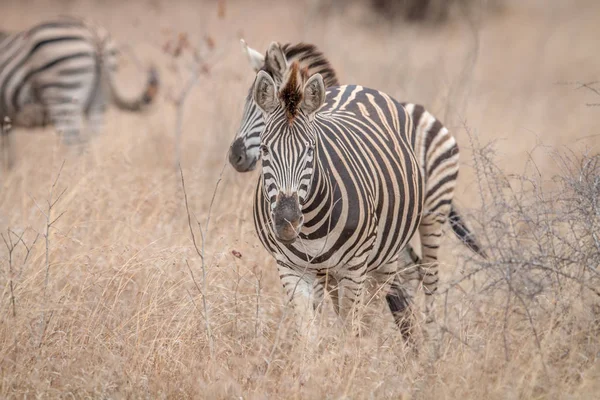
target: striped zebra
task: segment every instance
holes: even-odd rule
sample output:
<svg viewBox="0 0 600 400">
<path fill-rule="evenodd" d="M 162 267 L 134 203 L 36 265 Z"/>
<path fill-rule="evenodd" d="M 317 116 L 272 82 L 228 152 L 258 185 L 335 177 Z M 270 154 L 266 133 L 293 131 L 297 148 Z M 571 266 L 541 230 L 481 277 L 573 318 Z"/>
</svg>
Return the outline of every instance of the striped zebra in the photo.
<svg viewBox="0 0 600 400">
<path fill-rule="evenodd" d="M 434 316 L 431 310 L 433 299 L 432 294 L 436 292 L 438 281 L 438 251 L 444 224 L 448 220 L 453 231 L 465 245 L 478 254 L 485 257 L 484 252 L 452 203 L 459 168 L 458 159 L 458 147 L 454 138 L 441 122 L 419 105 L 408 103 L 401 103 L 411 115 L 415 128 L 415 134 L 412 138 L 411 145 L 416 155 L 426 186 L 424 214 L 419 231 L 423 262 L 408 245 L 403 258 L 401 279 L 405 284 L 405 288 L 393 288 L 387 297 L 388 303 L 392 309 L 399 310 L 393 313 L 397 322 L 406 337 L 410 326 L 405 318 L 407 304 L 411 299 L 417 286 L 422 282 L 427 299 L 426 315 L 427 321 L 432 322 Z M 241 126 L 230 148 L 229 161 L 238 172 L 246 172 L 254 169 L 260 156 L 259 148 L 260 134 L 265 127 L 262 113 L 249 94 L 246 102 Z M 287 63 L 298 61 L 303 68 L 309 67 L 309 72 L 318 72 L 323 76 L 326 87 L 337 86 L 338 81 L 334 71 L 321 52 L 314 46 L 301 43 L 293 46 L 288 44 L 282 47 Z M 264 70 L 272 76 L 275 82 L 280 82 L 287 67 L 281 67 L 270 58 L 266 60 L 264 56 L 242 42 L 244 50 L 255 71 Z M 405 295 L 400 298 L 394 295 L 401 292 Z M 416 264 L 416 268 L 409 265 Z"/>
<path fill-rule="evenodd" d="M 403 107 L 384 93 L 358 86 L 338 86 L 326 90 L 322 76 L 318 73 L 311 75 L 295 61 L 285 73 L 281 86 L 277 85 L 268 72 L 260 70 L 252 88 L 252 98 L 264 114 L 265 126 L 260 138 L 262 173 L 257 186 L 254 207 L 255 228 L 262 243 L 277 261 L 279 275 L 288 298 L 295 308 L 300 327 L 313 320 L 316 305 L 321 301 L 324 289 L 330 293 L 336 310 L 343 320 L 351 324 L 353 332 L 360 333 L 356 306 L 362 301 L 368 277 L 379 285 L 392 281 L 392 289 L 402 288 L 397 265 L 400 252 L 417 230 L 421 221 L 424 198 L 424 182 L 416 157 L 410 145 L 414 131 L 411 118 Z M 266 55 L 279 65 L 285 65 L 285 57 L 280 47 L 275 43 Z M 390 302 L 392 312 L 399 312 Z"/>
<path fill-rule="evenodd" d="M 10 33 L 0 33 L 0 118 L 8 117 L 18 124 L 32 126 L 52 123 L 67 143 L 82 141 L 81 133 L 85 118 L 89 121 L 91 130 L 94 134 L 101 130 L 103 117 L 107 103 L 110 97 L 119 108 L 132 111 L 139 111 L 154 100 L 158 89 L 158 73 L 151 67 L 143 93 L 133 99 L 127 99 L 120 95 L 115 87 L 114 74 L 117 68 L 118 49 L 106 30 L 86 21 L 70 17 L 61 17 L 38 24 L 25 31 Z"/>
</svg>

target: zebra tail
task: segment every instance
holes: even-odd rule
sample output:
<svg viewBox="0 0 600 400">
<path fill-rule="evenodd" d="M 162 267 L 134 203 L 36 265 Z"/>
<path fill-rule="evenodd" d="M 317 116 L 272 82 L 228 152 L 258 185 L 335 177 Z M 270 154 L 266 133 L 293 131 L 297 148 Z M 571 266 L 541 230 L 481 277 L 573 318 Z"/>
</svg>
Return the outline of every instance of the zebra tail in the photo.
<svg viewBox="0 0 600 400">
<path fill-rule="evenodd" d="M 140 111 L 153 102 L 157 96 L 160 83 L 158 70 L 153 66 L 149 68 L 146 83 L 142 93 L 132 99 L 127 99 L 121 95 L 116 87 L 113 72 L 107 65 L 104 65 L 105 71 L 104 73 L 107 75 L 111 93 L 114 104 L 120 109 L 128 111 Z"/>
<path fill-rule="evenodd" d="M 449 216 L 449 221 L 453 231 L 458 238 L 470 249 L 474 252 L 482 257 L 482 258 L 487 259 L 487 255 L 475 237 L 475 236 L 468 228 L 464 220 L 460 215 L 453 204 Z"/>
</svg>

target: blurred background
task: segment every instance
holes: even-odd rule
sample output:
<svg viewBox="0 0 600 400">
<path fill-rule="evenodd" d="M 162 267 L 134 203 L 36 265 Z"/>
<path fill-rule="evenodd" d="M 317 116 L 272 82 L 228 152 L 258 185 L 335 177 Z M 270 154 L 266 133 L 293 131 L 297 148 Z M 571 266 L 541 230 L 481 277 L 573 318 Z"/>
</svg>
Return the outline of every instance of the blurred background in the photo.
<svg viewBox="0 0 600 400">
<path fill-rule="evenodd" d="M 398 338 L 388 340 L 393 323 L 386 313 L 384 333 L 366 346 L 358 367 L 346 358 L 356 348 L 337 345 L 315 360 L 279 338 L 283 302 L 274 263 L 257 241 L 252 220 L 252 198 L 259 173 L 237 174 L 226 161 L 228 148 L 238 129 L 245 98 L 255 75 L 241 50 L 239 38 L 263 53 L 272 41 L 314 43 L 328 57 L 342 84 L 357 84 L 385 91 L 398 100 L 422 104 L 454 133 L 462 153 L 456 203 L 473 217 L 483 213 L 473 149 L 493 148 L 495 164 L 508 176 L 537 171 L 540 186 L 554 187 L 553 177 L 562 170 L 555 151 L 596 154 L 600 145 L 600 56 L 596 48 L 600 31 L 600 2 L 593 0 L 405 0 L 260 0 L 171 0 L 1 0 L 0 30 L 18 31 L 60 14 L 86 17 L 107 29 L 123 50 L 117 81 L 122 93 L 139 93 L 150 64 L 160 71 L 161 85 L 158 101 L 144 113 L 126 113 L 110 107 L 104 132 L 92 140 L 83 156 L 61 145 L 52 128 L 13 129 L 14 167 L 2 173 L 0 196 L 0 230 L 28 244 L 10 253 L 8 245 L 0 251 L 2 258 L 2 396 L 67 393 L 96 396 L 239 398 L 348 396 L 398 398 L 423 391 L 423 396 L 505 398 L 555 397 L 547 382 L 566 373 L 548 366 L 549 359 L 538 358 L 530 329 L 516 329 L 513 342 L 530 343 L 521 361 L 498 376 L 494 372 L 505 358 L 501 338 L 482 353 L 461 346 L 471 333 L 482 338 L 486 321 L 485 306 L 455 298 L 457 329 L 473 328 L 449 345 L 431 386 L 424 384 L 423 366 L 414 364 Z M 453 237 L 444 239 L 442 278 L 448 280 L 461 272 L 465 250 Z M 585 397 L 594 391 L 594 377 L 600 373 L 590 358 L 587 373 L 561 387 Z M 203 222 L 212 215 L 200 258 L 189 234 L 192 227 L 199 242 L 201 236 L 193 219 Z M 52 214 L 61 217 L 49 231 L 44 213 L 55 180 L 54 198 L 65 189 Z M 205 312 L 201 310 L 203 281 L 206 285 L 213 332 L 207 337 Z M 188 224 L 178 160 L 181 164 L 192 223 Z M 347 386 L 346 376 L 358 370 L 362 383 Z M 527 380 L 522 371 L 538 371 Z"/>
</svg>

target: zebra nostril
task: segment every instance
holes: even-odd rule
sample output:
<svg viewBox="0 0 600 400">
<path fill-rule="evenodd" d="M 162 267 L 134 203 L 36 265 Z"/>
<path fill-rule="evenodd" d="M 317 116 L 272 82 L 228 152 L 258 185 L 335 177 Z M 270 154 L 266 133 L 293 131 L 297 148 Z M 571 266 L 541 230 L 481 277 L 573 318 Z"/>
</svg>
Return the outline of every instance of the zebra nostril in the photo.
<svg viewBox="0 0 600 400">
<path fill-rule="evenodd" d="M 238 165 L 242 164 L 243 160 L 243 156 L 240 155 L 240 157 L 239 155 L 236 161 L 237 166 Z"/>
</svg>

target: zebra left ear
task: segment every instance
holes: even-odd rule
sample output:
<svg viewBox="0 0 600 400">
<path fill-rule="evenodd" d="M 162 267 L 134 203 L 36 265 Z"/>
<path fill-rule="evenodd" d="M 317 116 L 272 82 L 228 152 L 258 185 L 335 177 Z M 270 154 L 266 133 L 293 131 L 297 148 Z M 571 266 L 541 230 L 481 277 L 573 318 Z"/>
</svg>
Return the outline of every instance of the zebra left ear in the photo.
<svg viewBox="0 0 600 400">
<path fill-rule="evenodd" d="M 244 39 L 240 40 L 242 47 L 243 51 L 247 56 L 251 66 L 256 73 L 263 67 L 265 60 L 264 56 L 262 54 L 248 46 Z"/>
<path fill-rule="evenodd" d="M 325 88 L 323 80 L 321 74 L 317 73 L 309 78 L 304 86 L 303 93 L 304 94 L 302 103 L 301 107 L 304 112 L 309 115 L 313 114 L 321 107 L 324 102 L 325 98 Z"/>
<path fill-rule="evenodd" d="M 257 105 L 266 113 L 272 112 L 277 107 L 277 100 L 275 92 L 275 83 L 269 74 L 261 70 L 257 75 L 253 88 L 253 98 Z"/>
</svg>

